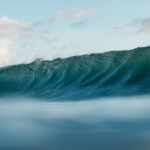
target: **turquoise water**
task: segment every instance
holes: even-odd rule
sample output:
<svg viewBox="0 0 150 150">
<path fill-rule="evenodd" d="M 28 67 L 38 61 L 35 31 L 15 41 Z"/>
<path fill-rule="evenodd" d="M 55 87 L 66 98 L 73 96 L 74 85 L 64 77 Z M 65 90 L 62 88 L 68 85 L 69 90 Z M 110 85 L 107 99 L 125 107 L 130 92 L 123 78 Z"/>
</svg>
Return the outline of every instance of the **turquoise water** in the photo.
<svg viewBox="0 0 150 150">
<path fill-rule="evenodd" d="M 39 59 L 29 64 L 20 64 L 15 66 L 11 66 L 3 68 L 0 68 L 0 97 L 5 96 L 11 97 L 22 96 L 26 96 L 38 99 L 42 99 L 50 101 L 58 101 L 75 100 L 79 101 L 85 99 L 85 100 L 93 98 L 106 97 L 121 96 L 144 95 L 150 93 L 150 56 L 150 47 L 146 47 L 144 48 L 138 48 L 133 50 L 127 51 L 118 51 L 108 52 L 100 54 L 93 54 L 80 56 L 76 56 L 64 59 L 56 59 L 51 61 L 41 60 Z"/>
<path fill-rule="evenodd" d="M 72 57 L 63 59 L 59 58 L 51 61 L 39 59 L 29 64 L 22 64 L 0 68 L 0 149 L 5 150 L 18 150 L 22 149 L 43 150 L 135 150 L 149 150 L 150 144 L 150 69 L 150 47 L 145 47 L 127 51 L 118 51 L 108 52 L 101 54 L 94 54 Z"/>
</svg>

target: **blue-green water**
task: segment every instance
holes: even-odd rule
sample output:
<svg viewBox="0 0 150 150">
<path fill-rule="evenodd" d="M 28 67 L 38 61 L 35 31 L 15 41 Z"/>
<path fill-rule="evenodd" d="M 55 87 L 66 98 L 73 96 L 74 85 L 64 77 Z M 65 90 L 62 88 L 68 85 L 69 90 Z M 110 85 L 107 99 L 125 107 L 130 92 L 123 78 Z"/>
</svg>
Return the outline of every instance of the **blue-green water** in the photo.
<svg viewBox="0 0 150 150">
<path fill-rule="evenodd" d="M 5 150 L 18 150 L 22 149 L 43 150 L 135 150 L 149 150 L 150 144 L 150 59 L 150 47 L 146 47 L 144 48 L 138 48 L 133 50 L 116 52 L 116 51 L 99 54 L 95 54 L 80 56 L 76 56 L 64 59 L 56 59 L 52 61 L 48 61 L 39 59 L 29 64 L 22 64 L 0 68 L 0 149 Z"/>
<path fill-rule="evenodd" d="M 133 50 L 127 51 L 117 51 L 109 52 L 101 54 L 95 54 L 79 56 L 76 56 L 64 59 L 56 59 L 52 61 L 46 61 L 38 59 L 32 63 L 28 64 L 22 64 L 14 66 L 5 67 L 0 69 L 0 96 L 7 96 L 11 97 L 20 96 L 24 96 L 33 97 L 39 99 L 44 99 L 49 101 L 76 100 L 96 98 L 101 97 L 105 97 L 134 95 L 149 94 L 150 92 L 150 47 L 143 48 L 138 48 Z"/>
</svg>

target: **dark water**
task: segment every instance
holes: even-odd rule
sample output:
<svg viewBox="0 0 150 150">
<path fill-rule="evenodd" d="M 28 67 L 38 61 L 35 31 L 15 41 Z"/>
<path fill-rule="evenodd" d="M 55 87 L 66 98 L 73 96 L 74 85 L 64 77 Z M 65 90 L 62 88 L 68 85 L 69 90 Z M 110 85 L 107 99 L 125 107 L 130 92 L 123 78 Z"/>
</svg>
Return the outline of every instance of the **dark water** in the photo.
<svg viewBox="0 0 150 150">
<path fill-rule="evenodd" d="M 64 59 L 56 59 L 52 61 L 37 60 L 32 63 L 0 68 L 0 150 L 18 150 L 22 149 L 27 150 L 82 150 L 150 150 L 150 91 L 150 47 L 146 47 L 144 48 L 139 48 L 129 51 L 109 52 L 101 54 L 95 54 L 80 56 L 76 56 Z"/>
<path fill-rule="evenodd" d="M 17 95 L 23 96 L 27 95 L 30 97 L 41 99 L 46 99 L 51 101 L 62 100 L 76 100 L 109 96 L 120 96 L 133 95 L 150 94 L 150 47 L 146 47 L 144 48 L 138 48 L 133 50 L 127 51 L 118 51 L 108 52 L 101 54 L 95 54 L 79 56 L 76 56 L 64 59 L 56 59 L 52 61 L 47 61 L 37 60 L 32 63 L 28 64 L 24 64 L 2 68 L 1 67 L 0 74 L 0 96 L 6 96 L 8 95 L 14 97 Z"/>
</svg>

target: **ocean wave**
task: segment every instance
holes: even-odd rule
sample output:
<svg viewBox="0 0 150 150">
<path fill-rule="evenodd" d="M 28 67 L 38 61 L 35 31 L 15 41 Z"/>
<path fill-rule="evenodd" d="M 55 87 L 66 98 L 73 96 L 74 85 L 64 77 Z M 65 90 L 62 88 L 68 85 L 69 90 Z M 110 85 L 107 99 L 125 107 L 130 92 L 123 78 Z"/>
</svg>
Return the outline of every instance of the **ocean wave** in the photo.
<svg viewBox="0 0 150 150">
<path fill-rule="evenodd" d="M 66 99 L 74 100 L 78 100 L 86 98 L 92 98 L 110 96 L 122 96 L 133 95 L 150 94 L 150 47 L 145 47 L 143 48 L 138 48 L 133 50 L 125 51 L 114 51 L 97 54 L 84 55 L 80 56 L 76 56 L 63 59 L 60 58 L 50 61 L 38 59 L 33 62 L 29 64 L 22 64 L 0 68 L 0 97 L 7 96 L 15 97 L 18 96 L 28 96 L 37 98 L 41 99 L 54 100 L 68 100 Z"/>
</svg>

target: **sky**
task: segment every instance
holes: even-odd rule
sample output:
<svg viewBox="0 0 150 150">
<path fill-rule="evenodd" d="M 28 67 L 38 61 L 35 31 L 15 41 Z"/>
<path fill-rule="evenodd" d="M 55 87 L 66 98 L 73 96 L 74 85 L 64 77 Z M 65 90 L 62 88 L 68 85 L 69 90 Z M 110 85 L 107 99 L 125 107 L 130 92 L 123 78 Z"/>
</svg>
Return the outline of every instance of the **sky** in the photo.
<svg viewBox="0 0 150 150">
<path fill-rule="evenodd" d="M 91 0 L 93 1 L 85 0 L 78 0 L 74 1 L 66 0 L 57 0 L 53 1 L 49 0 L 12 0 L 0 0 L 0 67 L 16 64 L 31 62 L 39 58 L 46 60 L 52 60 L 56 58 L 63 58 L 78 55 L 97 53 L 115 50 L 127 50 L 150 45 L 150 1 L 148 0 Z"/>
</svg>

